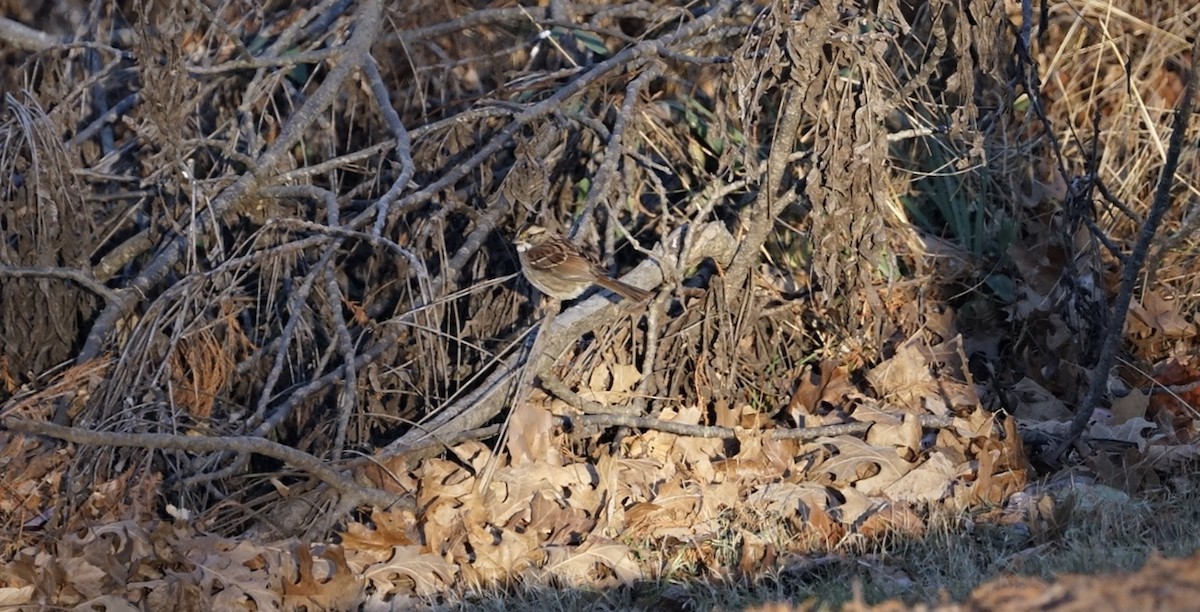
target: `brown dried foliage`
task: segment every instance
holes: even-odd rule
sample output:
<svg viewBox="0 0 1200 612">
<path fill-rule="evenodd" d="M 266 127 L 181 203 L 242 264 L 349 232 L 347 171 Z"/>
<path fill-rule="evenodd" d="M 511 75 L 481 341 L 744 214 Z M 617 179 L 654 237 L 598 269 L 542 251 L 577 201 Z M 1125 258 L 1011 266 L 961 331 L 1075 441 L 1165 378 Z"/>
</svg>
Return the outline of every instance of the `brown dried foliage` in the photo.
<svg viewBox="0 0 1200 612">
<path fill-rule="evenodd" d="M 0 322 L 4 327 L 5 414 L 40 414 L 99 431 L 269 437 L 364 476 L 373 488 L 415 497 L 419 511 L 397 509 L 388 547 L 352 549 L 374 584 L 418 594 L 560 566 L 563 580 L 637 577 L 626 542 L 609 542 L 605 526 L 654 542 L 776 523 L 806 551 L 836 547 L 846 538 L 920 534 L 920 504 L 998 504 L 1029 476 L 1013 420 L 991 418 L 981 407 L 1032 411 L 1015 386 L 1077 398 L 1112 270 L 1078 217 L 1058 213 L 1054 169 L 1042 124 L 1018 111 L 1024 76 L 1010 53 L 1020 25 L 996 3 L 713 2 L 685 9 L 634 2 L 529 8 L 367 1 L 324 14 L 308 6 L 134 2 L 88 21 L 104 42 L 24 56 L 3 81 L 36 84 L 5 103 L 0 189 Z M 62 480 L 78 511 L 89 492 L 155 491 L 206 528 L 235 533 L 266 516 L 288 535 L 350 510 L 309 492 L 313 482 L 248 454 L 86 446 L 70 458 L 82 477 Z M 572 230 L 618 273 L 668 239 L 715 220 L 741 239 L 734 257 L 680 268 L 675 251 L 657 250 L 660 300 L 575 333 L 560 354 L 524 356 L 523 335 L 537 312 L 521 281 L 492 282 L 518 271 L 508 240 L 527 221 Z M 315 556 L 297 551 L 286 597 L 321 599 L 317 566 L 346 567 L 341 551 Z M 107 374 L 69 401 L 74 368 L 55 379 L 50 368 L 69 358 L 88 364 L 111 353 Z M 951 201 L 969 222 L 943 234 L 950 217 L 922 223 L 900 199 Z M 677 433 L 625 431 L 598 417 L 613 415 L 672 423 Z M 1007 302 L 977 290 L 996 275 L 1018 287 Z M 787 438 L 782 429 L 850 425 L 836 435 Z M 745 556 L 771 558 L 778 542 L 746 537 Z M 561 381 L 566 404 L 529 392 Z M 691 561 L 719 565 L 720 552 L 700 546 Z M 1176 89 L 1158 72 L 1153 87 L 1165 103 Z M 1026 240 L 1015 250 L 997 236 L 1006 226 Z M 1104 228 L 1119 236 L 1129 224 L 1106 212 Z M 373 460 L 350 463 L 351 451 L 385 448 Z M 1065 118 L 1067 105 L 1048 87 L 1046 104 Z M 352 523 L 360 542 L 385 537 Z M 620 476 L 601 484 L 581 480 L 592 472 Z M 751 496 L 759 503 L 735 511 L 730 500 Z M 1119 116 L 1120 101 L 1088 102 Z M 432 438 L 423 448 L 406 443 L 415 432 Z M 978 355 L 992 376 L 973 379 Z M 1149 326 L 1185 327 L 1155 314 Z M 1095 89 L 1115 91 L 1106 72 Z"/>
</svg>

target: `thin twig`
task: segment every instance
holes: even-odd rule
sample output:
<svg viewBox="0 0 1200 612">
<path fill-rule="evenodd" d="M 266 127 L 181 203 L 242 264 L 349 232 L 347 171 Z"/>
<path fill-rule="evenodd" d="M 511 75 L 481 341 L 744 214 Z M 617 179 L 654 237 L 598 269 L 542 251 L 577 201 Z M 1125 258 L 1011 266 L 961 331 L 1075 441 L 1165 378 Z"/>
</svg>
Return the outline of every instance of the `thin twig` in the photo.
<svg viewBox="0 0 1200 612">
<path fill-rule="evenodd" d="M 400 164 L 401 171 L 389 189 L 376 203 L 376 220 L 371 232 L 373 236 L 381 236 L 391 206 L 407 186 L 416 171 L 411 154 L 411 142 L 409 133 L 392 104 L 388 89 L 384 84 L 376 62 L 369 57 L 364 67 L 366 74 L 381 114 L 392 132 L 396 145 L 394 151 Z"/>
<path fill-rule="evenodd" d="M 599 202 L 607 200 L 611 178 L 624 153 L 623 140 L 628 120 L 634 116 L 634 107 L 639 100 L 641 91 L 662 73 L 662 66 L 656 62 L 636 77 L 627 85 L 621 110 L 617 113 L 613 128 L 606 144 L 604 157 L 593 177 L 583 210 L 572 227 L 568 237 L 574 240 L 593 222 L 593 213 Z M 640 67 L 640 62 L 633 62 L 627 69 L 636 72 Z"/>
<path fill-rule="evenodd" d="M 265 380 L 254 412 L 248 422 L 252 426 L 261 419 L 265 422 L 272 420 L 265 416 L 273 396 L 274 388 L 282 376 L 285 368 L 290 359 L 288 348 L 292 341 L 301 322 L 305 320 L 305 311 L 303 307 L 311 293 L 321 268 L 331 260 L 336 250 L 331 246 L 326 246 L 322 255 L 314 267 L 304 276 L 303 280 L 289 298 L 287 311 L 289 315 L 279 335 L 277 348 L 272 366 Z M 261 427 L 255 431 L 255 435 L 265 435 L 267 430 L 262 430 Z M 271 416 L 278 417 L 282 407 Z"/>
<path fill-rule="evenodd" d="M 424 262 L 421 258 L 411 251 L 400 246 L 390 239 L 358 231 L 291 218 L 269 219 L 267 226 L 275 225 L 326 234 L 335 237 L 361 240 L 373 246 L 385 248 L 404 259 L 415 273 L 422 291 L 424 300 L 428 302 L 433 299 L 429 292 L 432 282 Z M 295 189 L 312 188 L 308 186 L 298 186 L 282 188 L 271 188 L 271 190 L 280 189 L 289 191 Z"/>
<path fill-rule="evenodd" d="M 335 343 L 341 355 L 345 373 L 344 381 L 337 402 L 337 425 L 332 454 L 333 458 L 340 459 L 345 446 L 346 437 L 355 408 L 358 391 L 357 370 L 355 363 L 354 341 L 351 335 L 342 311 L 343 296 L 333 266 L 327 265 L 324 269 L 326 284 L 326 294 L 325 299 L 328 310 L 327 318 L 331 318 L 335 334 Z"/>
<path fill-rule="evenodd" d="M 228 61 L 214 66 L 207 66 L 187 65 L 186 67 L 189 73 L 199 75 L 210 76 L 230 72 L 252 69 L 275 68 L 293 66 L 301 64 L 316 64 L 330 59 L 338 53 L 336 49 L 325 48 L 293 53 L 284 56 L 258 57 Z"/>
</svg>

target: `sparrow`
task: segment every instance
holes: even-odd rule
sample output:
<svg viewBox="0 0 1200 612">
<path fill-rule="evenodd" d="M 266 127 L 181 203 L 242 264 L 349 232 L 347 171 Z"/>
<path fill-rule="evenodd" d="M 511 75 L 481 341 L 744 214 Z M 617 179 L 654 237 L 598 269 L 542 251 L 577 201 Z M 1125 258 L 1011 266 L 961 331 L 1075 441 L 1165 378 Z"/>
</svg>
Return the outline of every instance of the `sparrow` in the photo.
<svg viewBox="0 0 1200 612">
<path fill-rule="evenodd" d="M 591 259 L 565 238 L 555 235 L 539 225 L 530 225 L 521 231 L 514 242 L 525 278 L 542 293 L 558 301 L 574 299 L 593 286 L 599 286 L 631 301 L 640 302 L 650 298 L 653 294 L 610 277 Z"/>
</svg>

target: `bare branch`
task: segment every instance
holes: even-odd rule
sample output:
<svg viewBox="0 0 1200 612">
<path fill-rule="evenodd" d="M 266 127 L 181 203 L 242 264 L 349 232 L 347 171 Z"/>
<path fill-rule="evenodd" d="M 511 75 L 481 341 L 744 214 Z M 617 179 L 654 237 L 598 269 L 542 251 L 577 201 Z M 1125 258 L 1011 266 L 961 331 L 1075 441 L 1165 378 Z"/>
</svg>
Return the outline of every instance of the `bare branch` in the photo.
<svg viewBox="0 0 1200 612">
<path fill-rule="evenodd" d="M 120 294 L 82 270 L 67 268 L 44 268 L 0 266 L 0 276 L 5 276 L 17 278 L 54 278 L 72 281 L 100 296 L 108 302 L 116 301 L 121 299 Z"/>
<path fill-rule="evenodd" d="M 0 17 L 0 40 L 13 46 L 28 51 L 41 51 L 49 49 L 64 42 L 63 40 L 7 18 Z"/>
<path fill-rule="evenodd" d="M 309 473 L 339 492 L 344 498 L 353 500 L 358 504 L 368 504 L 384 508 L 396 507 L 413 508 L 413 500 L 373 488 L 362 487 L 312 455 L 259 437 L 245 436 L 215 438 L 168 434 L 141 434 L 95 431 L 58 425 L 52 423 L 11 417 L 3 420 L 3 426 L 10 431 L 35 435 L 42 435 L 74 443 L 87 445 L 179 450 L 194 453 L 230 452 L 241 453 L 253 453 L 277 459 Z"/>
<path fill-rule="evenodd" d="M 652 418 L 608 413 L 610 414 L 588 414 L 577 417 L 578 425 L 583 430 L 619 426 L 660 431 L 688 437 L 711 439 L 735 439 L 742 436 L 759 435 L 774 439 L 814 440 L 823 437 L 857 434 L 866 432 L 875 424 L 871 422 L 856 422 L 813 427 L 769 429 L 748 429 L 688 424 Z M 951 426 L 954 418 L 931 415 L 918 415 L 921 427 L 942 428 Z"/>
</svg>

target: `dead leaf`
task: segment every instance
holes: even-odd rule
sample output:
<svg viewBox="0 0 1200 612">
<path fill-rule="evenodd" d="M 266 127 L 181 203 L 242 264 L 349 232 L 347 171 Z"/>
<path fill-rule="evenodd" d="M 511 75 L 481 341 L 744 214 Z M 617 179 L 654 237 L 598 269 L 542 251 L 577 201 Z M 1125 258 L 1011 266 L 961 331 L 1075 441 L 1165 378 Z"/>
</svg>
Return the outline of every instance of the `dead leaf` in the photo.
<svg viewBox="0 0 1200 612">
<path fill-rule="evenodd" d="M 889 535 L 895 534 L 908 537 L 919 538 L 925 534 L 926 526 L 921 517 L 907 504 L 888 503 L 879 507 L 862 521 L 857 532 L 870 539 L 876 539 Z"/>
<path fill-rule="evenodd" d="M 459 568 L 439 555 L 424 552 L 420 546 L 396 546 L 387 561 L 369 564 L 360 569 L 362 578 L 374 585 L 377 591 L 392 595 L 413 594 L 419 597 L 430 597 L 443 593 L 450 588 Z"/>
<path fill-rule="evenodd" d="M 910 344 L 898 350 L 894 356 L 871 369 L 866 376 L 873 388 L 879 393 L 880 397 L 907 410 L 925 412 L 921 399 L 929 397 L 936 397 L 938 393 L 938 383 L 930 373 L 928 361 L 921 349 L 914 345 Z"/>
<path fill-rule="evenodd" d="M 828 360 L 821 362 L 818 374 L 811 365 L 805 367 L 797 382 L 796 388 L 786 409 L 796 426 L 816 426 L 841 422 L 841 417 L 835 415 L 826 420 L 829 410 L 822 410 L 822 405 L 843 406 L 845 398 L 857 392 L 850 381 L 847 370 L 836 361 Z"/>
<path fill-rule="evenodd" d="M 606 404 L 617 404 L 629 399 L 630 393 L 641 379 L 642 375 L 633 364 L 608 364 L 599 366 L 591 373 L 586 388 L 579 391 L 582 398 Z"/>
<path fill-rule="evenodd" d="M 1121 425 L 1133 419 L 1144 419 L 1149 405 L 1150 396 L 1135 388 L 1123 397 L 1114 398 L 1110 409 L 1113 415 L 1113 425 Z"/>
<path fill-rule="evenodd" d="M 1023 422 L 1061 421 L 1070 419 L 1073 413 L 1065 404 L 1042 386 L 1026 376 L 1015 384 L 1010 391 L 1016 401 L 1013 414 Z"/>
<path fill-rule="evenodd" d="M 1122 442 L 1134 445 L 1142 452 L 1149 443 L 1147 431 L 1154 432 L 1157 428 L 1155 424 L 1143 418 L 1132 418 L 1124 423 L 1117 425 L 1106 425 L 1098 423 L 1093 424 L 1089 430 L 1088 437 L 1094 440 L 1108 440 Z"/>
<path fill-rule="evenodd" d="M 938 502 L 946 496 L 955 480 L 957 473 L 956 466 L 948 459 L 944 453 L 935 451 L 929 455 L 921 465 L 904 475 L 885 489 L 882 494 L 895 501 L 918 503 L 931 503 Z"/>
<path fill-rule="evenodd" d="M 557 444 L 553 441 L 554 429 L 554 417 L 544 405 L 526 401 L 513 408 L 507 436 L 505 441 L 512 465 L 519 466 L 534 464 L 542 464 L 554 466 L 562 465 L 563 460 Z"/>
<path fill-rule="evenodd" d="M 1196 335 L 1196 329 L 1194 324 L 1178 311 L 1179 302 L 1166 300 L 1158 291 L 1147 291 L 1142 297 L 1141 302 L 1131 302 L 1130 311 L 1134 316 L 1130 319 L 1131 323 L 1140 323 L 1149 331 L 1139 334 L 1145 336 L 1155 333 L 1174 339 L 1191 337 Z"/>
<path fill-rule="evenodd" d="M 842 436 L 834 438 L 827 437 L 818 439 L 818 443 L 832 445 L 838 453 L 820 465 L 818 469 L 833 476 L 833 485 L 840 489 L 852 486 L 867 495 L 876 495 L 895 482 L 902 476 L 912 469 L 913 465 L 899 456 L 894 449 L 874 447 L 853 436 Z"/>
<path fill-rule="evenodd" d="M 867 444 L 880 447 L 893 447 L 902 458 L 915 459 L 921 445 L 922 429 L 917 415 L 908 413 L 900 424 L 883 424 L 877 423 L 868 430 L 866 437 Z"/>
<path fill-rule="evenodd" d="M 643 578 L 643 573 L 633 554 L 633 550 L 624 544 L 603 538 L 598 537 L 579 547 L 552 546 L 546 549 L 548 556 L 546 564 L 540 573 L 544 576 L 552 576 L 570 586 L 605 584 L 598 574 L 601 567 L 611 573 L 612 582 L 619 584 L 630 584 Z"/>
<path fill-rule="evenodd" d="M 325 563 L 315 563 L 308 544 L 300 544 L 294 549 L 295 561 L 294 569 L 286 564 L 281 586 L 285 605 L 293 608 L 301 606 L 316 606 L 322 609 L 345 609 L 356 607 L 361 599 L 362 590 L 357 575 L 347 564 L 345 555 L 340 546 L 330 546 L 321 551 L 320 556 Z"/>
</svg>

